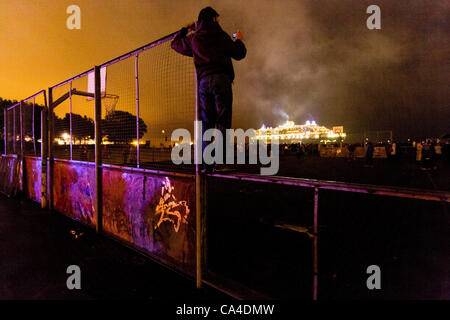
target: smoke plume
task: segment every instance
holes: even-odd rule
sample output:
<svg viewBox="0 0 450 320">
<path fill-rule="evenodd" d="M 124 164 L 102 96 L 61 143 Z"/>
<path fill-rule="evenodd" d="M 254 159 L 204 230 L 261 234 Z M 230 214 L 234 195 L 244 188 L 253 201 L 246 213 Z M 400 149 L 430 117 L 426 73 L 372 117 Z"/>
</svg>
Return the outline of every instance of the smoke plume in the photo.
<svg viewBox="0 0 450 320">
<path fill-rule="evenodd" d="M 381 9 L 381 30 L 369 30 L 366 26 L 367 15 L 366 10 L 374 1 L 330 0 L 284 0 L 280 1 L 248 0 L 242 2 L 218 0 L 204 2 L 215 7 L 221 16 L 221 25 L 229 33 L 242 28 L 248 52 L 246 59 L 235 64 L 236 73 L 233 127 L 260 127 L 263 123 L 267 125 L 278 125 L 287 118 L 302 123 L 312 117 L 316 122 L 329 126 L 343 124 L 347 132 L 361 132 L 365 130 L 394 130 L 394 136 L 402 138 L 418 136 L 438 136 L 448 130 L 449 108 L 448 90 L 449 76 L 449 34 L 450 2 L 421 0 L 405 1 L 377 0 L 377 4 Z"/>
</svg>

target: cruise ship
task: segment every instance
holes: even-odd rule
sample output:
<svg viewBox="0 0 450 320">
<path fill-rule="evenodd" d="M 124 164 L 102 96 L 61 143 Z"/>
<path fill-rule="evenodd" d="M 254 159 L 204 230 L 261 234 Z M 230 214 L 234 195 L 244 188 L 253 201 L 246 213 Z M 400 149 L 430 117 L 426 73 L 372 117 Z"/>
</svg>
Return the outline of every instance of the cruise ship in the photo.
<svg viewBox="0 0 450 320">
<path fill-rule="evenodd" d="M 308 121 L 303 125 L 297 125 L 292 121 L 286 121 L 283 125 L 276 127 L 267 127 L 263 125 L 260 129 L 256 130 L 256 139 L 261 140 L 266 140 L 270 142 L 272 139 L 277 138 L 281 144 L 294 144 L 302 142 L 324 143 L 331 142 L 341 142 L 345 139 L 346 135 L 342 126 L 336 126 L 331 129 L 329 129 L 324 126 L 319 125 L 314 121 Z"/>
</svg>

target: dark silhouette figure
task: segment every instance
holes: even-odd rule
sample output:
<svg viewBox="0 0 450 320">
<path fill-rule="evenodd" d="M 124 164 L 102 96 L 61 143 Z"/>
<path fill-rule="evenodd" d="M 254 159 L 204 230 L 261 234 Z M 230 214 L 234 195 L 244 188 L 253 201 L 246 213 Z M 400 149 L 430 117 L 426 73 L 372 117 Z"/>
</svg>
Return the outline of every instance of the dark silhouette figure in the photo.
<svg viewBox="0 0 450 320">
<path fill-rule="evenodd" d="M 246 56 L 246 48 L 242 40 L 242 33 L 238 30 L 236 34 L 236 39 L 234 42 L 229 35 L 223 31 L 218 22 L 219 15 L 212 7 L 206 7 L 200 11 L 197 23 L 191 24 L 187 27 L 181 29 L 176 36 L 171 45 L 174 50 L 179 53 L 193 58 L 198 78 L 199 88 L 199 112 L 202 123 L 203 133 L 207 130 L 215 127 L 222 132 L 223 137 L 225 137 L 225 130 L 231 128 L 232 116 L 232 84 L 235 76 L 231 59 L 240 60 Z M 213 166 L 205 166 L 204 172 L 209 173 L 213 172 Z M 195 32 L 188 35 L 188 31 L 195 26 Z M 204 151 L 206 144 L 204 141 L 202 148 Z M 224 152 L 226 144 L 224 142 Z M 225 151 L 223 154 L 225 158 Z"/>
<path fill-rule="evenodd" d="M 366 165 L 371 166 L 373 166 L 374 147 L 371 142 L 368 142 L 367 146 L 366 155 Z"/>
</svg>

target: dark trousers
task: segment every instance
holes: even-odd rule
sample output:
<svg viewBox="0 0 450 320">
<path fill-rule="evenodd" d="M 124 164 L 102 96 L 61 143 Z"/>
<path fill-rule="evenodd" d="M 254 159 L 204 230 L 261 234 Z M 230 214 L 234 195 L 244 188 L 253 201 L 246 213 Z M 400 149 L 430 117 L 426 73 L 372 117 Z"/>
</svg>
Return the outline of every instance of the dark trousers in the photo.
<svg viewBox="0 0 450 320">
<path fill-rule="evenodd" d="M 199 106 L 200 120 L 202 121 L 203 135 L 205 131 L 212 128 L 216 128 L 221 131 L 223 139 L 224 153 L 223 151 L 224 161 L 225 161 L 226 134 L 226 129 L 230 129 L 232 120 L 232 102 L 233 98 L 232 91 L 232 82 L 230 76 L 223 74 L 211 74 L 200 79 L 199 88 Z M 203 141 L 202 152 L 210 142 Z"/>
</svg>

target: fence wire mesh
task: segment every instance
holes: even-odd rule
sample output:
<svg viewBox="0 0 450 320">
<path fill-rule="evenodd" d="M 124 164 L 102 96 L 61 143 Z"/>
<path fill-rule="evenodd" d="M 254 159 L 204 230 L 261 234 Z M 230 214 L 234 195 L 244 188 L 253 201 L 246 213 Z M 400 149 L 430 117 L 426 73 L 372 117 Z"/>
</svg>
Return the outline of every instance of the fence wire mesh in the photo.
<svg viewBox="0 0 450 320">
<path fill-rule="evenodd" d="M 15 144 L 15 137 L 14 139 L 15 131 L 15 123 L 14 118 L 15 114 L 15 110 L 16 106 L 6 111 L 6 154 L 16 154 L 15 149 L 16 151 Z"/>
<path fill-rule="evenodd" d="M 13 124 L 14 129 L 14 133 L 13 137 L 14 141 L 14 153 L 17 154 L 21 154 L 22 149 L 21 138 L 22 140 L 21 133 L 22 129 L 21 124 L 21 113 L 20 104 L 15 107 L 14 106 L 13 115 L 14 126 Z"/>
<path fill-rule="evenodd" d="M 171 140 L 171 134 L 177 127 L 189 130 L 193 142 L 195 111 L 195 69 L 191 59 L 175 53 L 170 46 L 171 36 L 144 50 L 101 67 L 106 69 L 106 78 L 102 77 L 101 90 L 102 126 L 102 163 L 132 167 L 151 168 L 163 166 L 171 170 L 175 166 L 171 161 L 171 150 L 177 142 Z M 93 86 L 87 74 L 53 88 L 53 103 L 68 93 L 68 98 L 54 108 L 54 140 L 52 141 L 55 158 L 95 162 L 95 103 L 93 98 L 85 95 L 92 92 Z"/>
<path fill-rule="evenodd" d="M 54 132 L 53 141 L 48 143 L 52 143 L 52 146 L 54 158 L 61 159 L 65 159 L 70 160 L 70 101 L 71 100 L 67 99 L 55 106 L 54 111 L 53 124 Z M 68 84 L 53 89 L 53 102 L 55 102 L 66 94 L 68 94 L 70 89 L 70 83 L 66 83 Z"/>
<path fill-rule="evenodd" d="M 103 159 L 103 163 L 110 164 L 133 167 L 137 167 L 137 122 L 135 70 L 135 57 L 131 57 L 115 63 L 107 67 L 106 94 L 118 97 L 117 103 L 113 109 L 114 98 L 104 96 L 102 99 L 102 133 L 103 147 L 102 151 Z M 146 131 L 145 124 L 142 120 L 140 132 L 145 133 Z"/>
<path fill-rule="evenodd" d="M 95 136 L 95 127 L 94 118 L 95 104 L 93 98 L 78 94 L 75 92 L 84 93 L 88 93 L 88 77 L 87 75 L 71 81 L 71 85 L 73 92 L 70 97 L 71 107 L 71 130 L 70 134 L 71 152 L 71 160 L 86 161 L 93 162 L 95 159 L 95 146 L 94 142 Z"/>
<path fill-rule="evenodd" d="M 5 150 L 6 154 L 16 154 L 26 156 L 41 156 L 41 112 L 45 107 L 46 104 L 44 91 L 43 91 L 12 106 L 7 109 L 5 122 L 6 128 L 6 138 L 5 136 L 6 145 Z"/>
<path fill-rule="evenodd" d="M 45 103 L 43 94 L 38 96 L 23 102 L 22 101 L 23 123 L 23 140 L 24 156 L 41 156 L 41 112 L 44 107 Z"/>
<path fill-rule="evenodd" d="M 34 110 L 34 139 L 36 147 L 36 156 L 41 156 L 42 148 L 42 134 L 43 136 L 42 127 L 42 114 L 47 106 L 46 96 L 44 92 L 35 97 L 34 102 L 35 105 Z M 43 133 L 46 134 L 48 133 Z"/>
<path fill-rule="evenodd" d="M 171 134 L 175 129 L 182 128 L 189 130 L 192 142 L 194 138 L 195 102 L 195 71 L 192 59 L 175 53 L 170 46 L 170 40 L 143 52 L 139 56 L 138 64 L 140 117 L 147 123 L 147 131 L 143 137 L 143 145 L 140 149 L 140 165 L 144 168 L 150 168 L 156 165 L 174 166 L 171 161 L 171 149 L 177 142 L 171 141 Z"/>
</svg>

